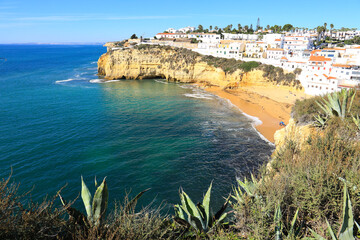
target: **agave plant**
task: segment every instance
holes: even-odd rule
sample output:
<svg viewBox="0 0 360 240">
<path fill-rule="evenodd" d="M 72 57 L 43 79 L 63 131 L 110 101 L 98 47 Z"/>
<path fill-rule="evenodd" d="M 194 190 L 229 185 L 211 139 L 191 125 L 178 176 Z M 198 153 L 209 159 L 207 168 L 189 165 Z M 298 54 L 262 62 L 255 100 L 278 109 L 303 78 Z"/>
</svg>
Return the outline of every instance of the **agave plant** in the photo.
<svg viewBox="0 0 360 240">
<path fill-rule="evenodd" d="M 249 180 L 245 177 L 243 182 L 239 179 L 237 179 L 238 185 L 237 187 L 233 187 L 234 195 L 232 195 L 232 198 L 236 200 L 239 203 L 243 203 L 244 201 L 245 194 L 246 194 L 251 197 L 257 197 L 256 193 L 255 193 L 258 187 L 259 183 L 253 175 L 252 173 L 251 176 L 251 180 Z"/>
<path fill-rule="evenodd" d="M 316 116 L 314 116 L 315 120 L 314 126 L 315 125 L 316 127 L 323 128 L 324 128 L 328 119 L 328 118 L 326 115 L 325 117 L 320 115 Z"/>
<path fill-rule="evenodd" d="M 275 240 L 279 240 L 283 239 L 282 236 L 283 232 L 283 228 L 281 220 L 282 219 L 282 215 L 280 206 L 279 204 L 275 211 L 274 217 L 275 227 Z M 297 239 L 300 233 L 301 227 L 296 228 L 295 226 L 297 219 L 299 210 L 298 208 L 291 222 L 290 228 L 286 237 L 284 238 L 289 239 Z"/>
<path fill-rule="evenodd" d="M 356 117 L 352 116 L 353 120 L 353 121 L 359 130 L 360 130 L 360 118 L 358 114 Z"/>
<path fill-rule="evenodd" d="M 224 213 L 228 205 L 229 196 L 219 211 L 213 216 L 210 209 L 210 203 L 212 183 L 206 193 L 203 199 L 202 203 L 195 205 L 188 195 L 180 188 L 180 193 L 181 205 L 175 205 L 175 216 L 174 220 L 180 224 L 188 227 L 192 226 L 197 232 L 207 233 L 214 227 L 221 224 L 225 219 L 228 213 Z"/>
<path fill-rule="evenodd" d="M 98 188 L 96 178 L 95 179 L 95 187 L 97 187 L 91 204 L 91 194 L 84 181 L 81 175 L 81 185 L 82 183 L 81 195 L 84 205 L 86 211 L 87 217 L 79 211 L 75 209 L 68 206 L 65 201 L 59 193 L 59 197 L 63 205 L 67 210 L 70 216 L 75 219 L 77 223 L 83 226 L 88 226 L 86 225 L 95 226 L 100 225 L 103 221 L 107 209 L 108 201 L 108 189 L 106 181 L 106 176 Z M 145 192 L 150 189 L 146 189 L 138 194 L 137 196 L 130 201 L 125 208 L 125 212 L 127 213 L 134 209 L 136 205 L 137 201 Z"/>
<path fill-rule="evenodd" d="M 345 118 L 347 113 L 349 113 L 352 106 L 353 101 L 356 94 L 356 91 L 353 89 L 347 90 L 343 89 L 339 92 L 337 92 L 330 94 L 327 95 L 327 100 L 323 98 L 324 99 L 320 102 L 316 101 L 317 105 L 323 110 L 326 115 L 330 117 L 335 116 L 337 116 L 343 119 Z"/>
<path fill-rule="evenodd" d="M 343 206 L 343 211 L 342 216 L 343 218 L 341 228 L 339 232 L 338 236 L 336 236 L 332 228 L 326 218 L 326 222 L 328 226 L 328 230 L 331 236 L 332 240 L 351 240 L 355 239 L 354 236 L 353 228 L 356 223 L 354 220 L 351 202 L 349 194 L 347 190 L 346 184 L 345 183 L 343 197 L 344 201 Z M 314 231 L 311 228 L 310 230 L 315 238 L 316 239 L 321 240 L 325 240 L 325 238 L 318 234 Z"/>
</svg>

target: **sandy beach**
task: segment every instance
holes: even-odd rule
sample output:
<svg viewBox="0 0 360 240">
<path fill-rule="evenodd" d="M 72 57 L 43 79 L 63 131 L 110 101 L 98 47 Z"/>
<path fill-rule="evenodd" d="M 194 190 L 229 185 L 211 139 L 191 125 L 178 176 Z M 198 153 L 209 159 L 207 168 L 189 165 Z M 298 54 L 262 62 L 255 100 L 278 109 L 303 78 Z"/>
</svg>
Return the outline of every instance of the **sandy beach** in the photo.
<svg viewBox="0 0 360 240">
<path fill-rule="evenodd" d="M 244 113 L 258 118 L 263 123 L 254 127 L 267 139 L 274 144 L 274 133 L 282 127 L 278 125 L 281 120 L 287 124 L 290 118 L 291 108 L 297 99 L 302 99 L 310 97 L 301 91 L 295 91 L 291 88 L 279 86 L 241 86 L 240 88 L 233 90 L 223 90 L 218 87 L 210 86 L 212 87 L 204 87 L 205 90 L 220 97 L 227 99 Z"/>
</svg>

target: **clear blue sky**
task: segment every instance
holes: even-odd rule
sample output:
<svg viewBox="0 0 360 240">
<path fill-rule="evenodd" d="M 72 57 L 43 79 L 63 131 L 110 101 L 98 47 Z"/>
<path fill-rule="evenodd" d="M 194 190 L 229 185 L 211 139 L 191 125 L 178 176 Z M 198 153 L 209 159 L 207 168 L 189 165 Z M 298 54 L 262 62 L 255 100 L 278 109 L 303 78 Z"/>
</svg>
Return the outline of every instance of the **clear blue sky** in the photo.
<svg viewBox="0 0 360 240">
<path fill-rule="evenodd" d="M 254 1 L 248 0 L 215 1 L 211 0 L 204 1 L 188 0 L 167 1 L 155 0 L 64 0 L 0 0 L 0 43 L 17 43 L 40 42 L 45 43 L 68 42 L 102 42 L 120 40 L 128 37 L 133 33 L 149 37 L 170 27 L 179 28 L 187 26 L 197 26 L 201 23 L 206 29 L 210 25 L 224 27 L 230 23 L 237 27 L 237 23 L 256 26 L 257 18 L 260 17 L 261 26 L 290 23 L 295 26 L 313 28 L 326 22 L 335 24 L 335 28 L 345 27 L 360 28 L 360 0 L 344 0 L 340 1 L 330 0 L 304 0 L 300 1 L 284 0 L 273 1 L 259 0 Z"/>
</svg>

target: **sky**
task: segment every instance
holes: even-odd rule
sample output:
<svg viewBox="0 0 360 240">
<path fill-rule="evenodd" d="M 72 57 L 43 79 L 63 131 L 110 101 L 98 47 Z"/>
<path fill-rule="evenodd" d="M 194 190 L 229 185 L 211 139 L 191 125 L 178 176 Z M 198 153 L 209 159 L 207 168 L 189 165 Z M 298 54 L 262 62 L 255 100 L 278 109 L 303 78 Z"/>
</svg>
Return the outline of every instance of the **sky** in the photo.
<svg viewBox="0 0 360 240">
<path fill-rule="evenodd" d="M 169 1 L 155 0 L 63 0 L 0 0 L 0 44 L 15 43 L 90 43 L 122 40 L 130 37 L 134 32 L 139 36 L 150 37 L 171 27 L 176 29 L 188 26 L 197 27 L 200 23 L 206 28 L 213 26 L 224 27 L 232 23 L 235 27 L 239 22 L 242 26 L 251 24 L 255 27 L 259 17 L 261 26 L 274 25 L 283 25 L 289 23 L 295 26 L 313 28 L 326 22 L 328 26 L 332 23 L 337 28 L 343 27 L 360 28 L 360 0 L 344 0 L 340 1 L 330 0 L 304 0 L 300 1 L 286 0 L 269 1 L 265 0 L 230 0 L 226 1 L 216 0 L 199 1 L 193 0 Z"/>
</svg>

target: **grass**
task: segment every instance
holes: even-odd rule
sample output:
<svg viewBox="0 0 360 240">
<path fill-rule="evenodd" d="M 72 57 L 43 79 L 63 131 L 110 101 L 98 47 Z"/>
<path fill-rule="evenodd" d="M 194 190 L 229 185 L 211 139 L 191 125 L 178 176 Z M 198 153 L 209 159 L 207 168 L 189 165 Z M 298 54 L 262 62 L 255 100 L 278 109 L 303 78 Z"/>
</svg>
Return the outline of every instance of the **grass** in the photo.
<svg viewBox="0 0 360 240">
<path fill-rule="evenodd" d="M 261 240 L 265 236 L 275 236 L 273 219 L 276 206 L 280 205 L 282 212 L 282 221 L 285 226 L 285 234 L 297 209 L 299 209 L 299 219 L 297 225 L 302 225 L 301 235 L 305 237 L 310 235 L 308 228 L 313 229 L 320 233 L 326 233 L 326 218 L 331 223 L 336 225 L 341 218 L 343 183 L 339 178 L 345 179 L 354 186 L 360 186 L 360 147 L 358 143 L 336 137 L 333 133 L 333 129 L 327 129 L 322 136 L 312 136 L 306 145 L 301 147 L 296 143 L 288 141 L 281 151 L 274 156 L 272 165 L 273 171 L 269 172 L 264 168 L 261 175 L 262 182 L 257 190 L 258 198 L 247 196 L 244 202 L 235 207 L 239 219 L 243 219 L 236 225 L 246 236 Z M 353 197 L 355 216 L 359 217 L 360 206 L 359 208 L 360 198 Z M 360 189 L 352 188 L 351 195 L 359 197 Z"/>
</svg>

